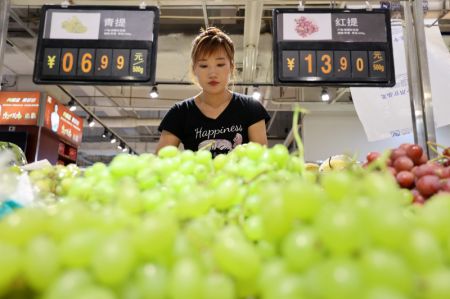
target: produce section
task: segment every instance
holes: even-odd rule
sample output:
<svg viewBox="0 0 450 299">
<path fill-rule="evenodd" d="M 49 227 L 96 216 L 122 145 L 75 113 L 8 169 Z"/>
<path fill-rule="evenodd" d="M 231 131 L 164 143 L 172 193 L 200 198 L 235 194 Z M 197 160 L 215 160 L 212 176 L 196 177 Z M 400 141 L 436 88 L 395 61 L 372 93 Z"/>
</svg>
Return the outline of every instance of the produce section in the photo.
<svg viewBox="0 0 450 299">
<path fill-rule="evenodd" d="M 409 190 L 400 188 L 388 168 L 381 168 L 384 156 L 392 158 L 393 154 L 385 153 L 365 168 L 350 162 L 342 170 L 308 171 L 300 155 L 290 154 L 282 144 L 270 149 L 251 143 L 235 149 L 232 153 L 211 158 L 210 152 L 180 151 L 173 147 L 165 147 L 157 155 L 119 155 L 108 165 L 98 163 L 80 172 L 78 168 L 60 166 L 32 171 L 30 177 L 38 194 L 35 204 L 12 212 L 0 221 L 0 292 L 4 298 L 122 298 L 126 299 L 143 298 L 262 298 L 266 299 L 301 298 L 404 298 L 447 299 L 450 295 L 450 197 L 444 190 L 428 198 L 425 205 L 416 205 L 417 199 Z"/>
<path fill-rule="evenodd" d="M 449 35 L 450 1 L 353 2 L 313 3 L 302 1 L 200 1 L 160 1 L 140 4 L 122 1 L 105 6 L 106 0 L 72 1 L 43 5 L 39 0 L 0 1 L 0 214 L 0 299 L 450 299 L 450 124 L 447 80 L 450 76 Z M 227 110 L 237 98 L 250 103 L 247 109 Z M 186 102 L 192 103 L 196 114 L 175 112 Z M 223 52 L 212 46 L 220 40 L 228 42 Z M 214 41 L 198 48 L 195 42 L 209 37 Z M 189 126 L 190 121 L 205 117 L 204 121 Z M 191 147 L 189 135 L 194 132 L 196 142 Z M 242 125 L 234 122 L 242 117 Z"/>
</svg>

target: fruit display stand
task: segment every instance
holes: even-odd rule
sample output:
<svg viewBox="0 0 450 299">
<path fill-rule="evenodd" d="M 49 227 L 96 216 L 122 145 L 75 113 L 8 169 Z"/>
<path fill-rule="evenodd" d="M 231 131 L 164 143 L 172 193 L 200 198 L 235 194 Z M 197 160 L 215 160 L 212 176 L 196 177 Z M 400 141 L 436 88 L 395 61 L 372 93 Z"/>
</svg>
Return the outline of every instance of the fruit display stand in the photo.
<svg viewBox="0 0 450 299">
<path fill-rule="evenodd" d="M 181 151 L 171 146 L 161 149 L 157 155 L 117 155 L 109 165 L 98 163 L 81 171 L 74 165 L 48 167 L 28 173 L 37 195 L 33 203 L 0 218 L 0 298 L 55 299 L 250 299 L 450 299 L 450 236 L 449 149 L 438 151 L 438 160 L 428 161 L 423 155 L 427 132 L 434 136 L 429 92 L 424 48 L 411 45 L 411 30 L 406 31 L 407 48 L 415 66 L 409 74 L 420 74 L 414 89 L 413 111 L 419 116 L 416 137 L 422 148 L 410 144 L 382 153 L 370 153 L 364 166 L 344 157 L 337 164 L 329 158 L 325 167 L 306 167 L 301 141 L 297 140 L 298 153 L 290 153 L 282 144 L 269 148 L 252 143 L 236 147 L 231 153 L 212 158 L 210 151 Z M 60 127 L 62 116 L 51 97 L 40 97 L 53 105 L 49 114 L 40 109 L 39 124 L 31 125 L 39 134 L 27 131 L 33 139 L 27 144 L 36 144 L 33 162 L 46 154 L 54 164 L 76 154 L 77 142 L 67 140 L 61 145 L 61 135 L 68 132 Z M 0 201 L 9 198 L 5 186 L 15 186 L 14 170 L 0 164 L 0 187 Z M 422 21 L 405 9 L 407 30 L 415 23 L 418 44 L 424 44 Z M 415 10 L 422 11 L 422 1 L 413 1 Z"/>
<path fill-rule="evenodd" d="M 67 165 L 71 163 L 76 163 L 78 148 L 81 142 L 82 136 L 83 123 L 82 119 L 73 113 L 67 108 L 52 97 L 40 92 L 0 92 L 0 132 L 0 136 L 7 136 L 5 141 L 12 141 L 17 140 L 17 136 L 22 132 L 26 134 L 24 139 L 22 148 L 26 154 L 28 162 L 30 162 L 46 159 L 53 164 L 58 164 Z"/>
<path fill-rule="evenodd" d="M 450 299 L 450 194 L 442 191 L 428 197 L 425 203 L 415 202 L 414 195 L 407 189 L 401 189 L 388 167 L 393 155 L 389 151 L 377 157 L 372 154 L 365 168 L 350 160 L 321 171 L 308 171 L 301 153 L 290 153 L 282 144 L 269 148 L 251 143 L 237 148 L 227 155 L 219 155 L 213 159 L 209 151 L 180 151 L 174 147 L 165 147 L 157 154 L 119 155 L 108 165 L 97 163 L 81 172 L 72 172 L 76 166 L 45 168 L 29 174 L 33 184 L 43 190 L 52 181 L 57 185 L 44 191 L 57 193 L 55 200 L 37 208 L 28 207 L 17 210 L 0 220 L 0 298 L 84 298 L 121 299 L 144 298 L 189 299 L 234 298 L 283 299 L 305 298 L 314 299 L 349 298 L 380 299 L 393 298 Z"/>
</svg>

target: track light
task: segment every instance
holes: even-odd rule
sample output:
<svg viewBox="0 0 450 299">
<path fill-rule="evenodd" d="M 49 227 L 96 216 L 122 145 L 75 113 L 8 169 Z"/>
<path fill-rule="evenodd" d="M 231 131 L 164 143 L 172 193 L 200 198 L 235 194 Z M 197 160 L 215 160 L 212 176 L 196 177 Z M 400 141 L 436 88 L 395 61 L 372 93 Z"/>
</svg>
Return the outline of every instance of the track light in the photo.
<svg viewBox="0 0 450 299">
<path fill-rule="evenodd" d="M 88 120 L 88 125 L 89 127 L 93 127 L 95 125 L 95 121 L 93 117 L 91 116 L 89 116 L 87 122 Z"/>
<path fill-rule="evenodd" d="M 330 100 L 330 96 L 326 88 L 322 88 L 321 96 L 321 100 L 325 102 L 328 102 Z"/>
<path fill-rule="evenodd" d="M 76 104 L 74 99 L 72 98 L 69 102 L 68 104 L 69 108 L 69 110 L 73 112 L 74 111 L 77 109 Z"/>
<path fill-rule="evenodd" d="M 124 142 L 120 141 L 118 145 L 117 144 L 117 148 L 123 152 L 125 152 L 129 149 L 125 146 Z"/>
<path fill-rule="evenodd" d="M 117 140 L 115 136 L 111 134 L 110 144 L 111 143 L 112 144 L 116 143 Z"/>
<path fill-rule="evenodd" d="M 102 138 L 106 139 L 108 135 L 108 131 L 105 127 L 103 134 L 102 132 Z"/>
<path fill-rule="evenodd" d="M 255 100 L 259 101 L 261 99 L 261 95 L 262 96 L 260 91 L 259 91 L 257 86 L 254 86 L 253 89 L 252 98 Z"/>
<path fill-rule="evenodd" d="M 156 86 L 153 86 L 149 94 L 150 97 L 154 99 L 155 98 L 159 97 L 159 93 Z"/>
</svg>

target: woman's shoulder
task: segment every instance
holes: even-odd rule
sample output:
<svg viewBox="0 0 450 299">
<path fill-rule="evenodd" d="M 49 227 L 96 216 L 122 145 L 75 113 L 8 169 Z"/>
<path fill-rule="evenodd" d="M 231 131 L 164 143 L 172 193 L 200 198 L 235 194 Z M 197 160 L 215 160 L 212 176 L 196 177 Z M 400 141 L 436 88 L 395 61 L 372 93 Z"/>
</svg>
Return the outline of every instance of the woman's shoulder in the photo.
<svg viewBox="0 0 450 299">
<path fill-rule="evenodd" d="M 182 111 L 187 111 L 193 109 L 194 105 L 193 107 L 194 104 L 195 106 L 194 97 L 193 97 L 177 102 L 172 108 L 172 109 Z"/>
<path fill-rule="evenodd" d="M 253 107 L 261 105 L 261 103 L 257 100 L 253 99 L 253 97 L 251 96 L 238 93 L 234 92 L 234 101 L 239 105 L 244 107 L 248 107 L 253 108 Z"/>
<path fill-rule="evenodd" d="M 246 95 L 235 92 L 233 92 L 233 98 L 236 103 L 243 105 L 248 105 L 252 103 L 253 99 L 251 96 Z"/>
</svg>

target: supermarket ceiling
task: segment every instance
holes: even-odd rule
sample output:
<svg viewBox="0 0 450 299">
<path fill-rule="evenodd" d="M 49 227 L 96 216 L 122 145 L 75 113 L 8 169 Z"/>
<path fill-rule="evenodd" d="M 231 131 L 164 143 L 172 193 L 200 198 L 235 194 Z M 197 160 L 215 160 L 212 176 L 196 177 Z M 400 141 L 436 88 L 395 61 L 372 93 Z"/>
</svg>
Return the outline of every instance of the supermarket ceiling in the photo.
<svg viewBox="0 0 450 299">
<path fill-rule="evenodd" d="M 190 83 L 188 70 L 190 46 L 192 40 L 202 27 L 214 25 L 223 29 L 233 37 L 236 48 L 237 82 L 248 84 L 235 87 L 235 91 L 243 93 L 252 93 L 252 83 L 258 83 L 263 95 L 263 103 L 274 117 L 269 130 L 270 142 L 282 142 L 286 140 L 291 124 L 291 108 L 293 103 L 302 101 L 306 107 L 318 113 L 352 113 L 354 110 L 348 89 L 330 89 L 334 105 L 320 103 L 320 88 L 286 88 L 272 87 L 272 23 L 271 16 L 273 7 L 297 7 L 299 1 L 265 0 L 158 0 L 144 2 L 148 5 L 158 5 L 161 11 L 157 61 L 156 81 L 164 84 L 158 84 L 159 99 L 149 99 L 150 86 L 80 86 L 66 85 L 62 87 L 68 91 L 130 145 L 138 153 L 153 152 L 159 136 L 157 126 L 168 109 L 176 102 L 196 94 L 200 91 Z M 6 73 L 7 87 L 18 90 L 39 89 L 48 92 L 66 103 L 71 99 L 56 86 L 31 86 L 31 76 L 33 72 L 36 38 L 39 26 L 40 9 L 43 4 L 59 4 L 63 1 L 39 0 L 10 0 L 11 5 L 6 48 L 3 69 Z M 119 152 L 115 146 L 101 138 L 103 127 L 97 125 L 92 128 L 85 126 L 83 141 L 80 151 L 80 164 L 88 164 L 94 161 L 108 161 Z M 443 32 L 450 32 L 450 15 L 444 8 L 450 8 L 450 0 L 442 1 L 428 1 L 427 17 L 439 19 L 437 23 Z M 139 5 L 142 0 L 71 0 L 70 3 L 76 5 Z M 365 1 L 333 1 L 337 7 L 365 7 Z M 330 1 L 309 0 L 304 2 L 309 7 L 329 7 Z M 252 47 L 256 50 L 256 59 L 250 59 L 249 54 Z M 373 5 L 379 5 L 379 1 L 369 1 Z M 77 113 L 83 116 L 87 115 L 78 109 Z"/>
</svg>

